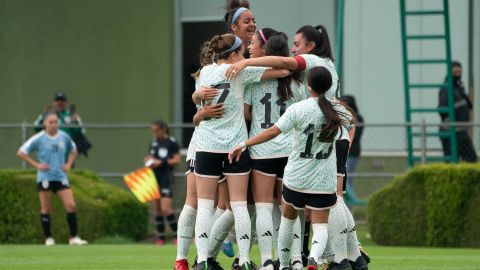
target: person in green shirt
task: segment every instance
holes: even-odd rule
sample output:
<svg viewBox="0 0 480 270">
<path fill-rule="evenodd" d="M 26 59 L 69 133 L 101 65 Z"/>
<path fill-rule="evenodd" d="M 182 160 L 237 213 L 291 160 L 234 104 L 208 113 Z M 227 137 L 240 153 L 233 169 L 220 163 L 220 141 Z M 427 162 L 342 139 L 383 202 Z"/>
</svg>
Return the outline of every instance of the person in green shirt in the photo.
<svg viewBox="0 0 480 270">
<path fill-rule="evenodd" d="M 75 105 L 70 105 L 67 96 L 64 92 L 60 91 L 54 94 L 53 100 L 52 104 L 47 106 L 44 111 L 44 112 L 40 114 L 34 123 L 35 125 L 34 131 L 37 133 L 43 129 L 43 122 L 45 113 L 50 111 L 56 113 L 58 117 L 58 124 L 60 129 L 66 133 L 73 139 L 76 144 L 78 148 L 79 153 L 87 157 L 87 152 L 92 146 L 85 136 L 85 130 L 82 121 L 80 117 L 76 112 Z"/>
</svg>

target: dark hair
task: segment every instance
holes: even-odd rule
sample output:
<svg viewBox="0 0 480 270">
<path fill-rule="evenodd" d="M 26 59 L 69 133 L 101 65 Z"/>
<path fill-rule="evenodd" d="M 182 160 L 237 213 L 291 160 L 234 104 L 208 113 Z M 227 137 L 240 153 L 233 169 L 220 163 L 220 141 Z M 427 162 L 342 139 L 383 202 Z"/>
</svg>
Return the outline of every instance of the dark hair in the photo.
<svg viewBox="0 0 480 270">
<path fill-rule="evenodd" d="M 265 43 L 261 37 L 260 33 L 257 30 L 257 35 L 260 40 L 260 44 L 264 44 L 265 52 L 265 56 L 279 56 L 288 57 L 289 55 L 288 38 L 286 34 L 275 30 L 270 28 L 263 28 L 262 32 L 267 42 Z M 284 101 L 289 100 L 293 96 L 291 88 L 291 84 L 293 79 L 298 85 L 301 81 L 301 77 L 299 72 L 295 72 L 290 76 L 285 77 L 276 79 L 278 80 L 277 94 L 283 102 Z"/>
<path fill-rule="evenodd" d="M 160 119 L 156 119 L 158 120 L 154 120 L 151 124 L 158 127 L 163 130 L 165 130 L 165 132 L 168 136 L 170 135 L 169 128 L 168 124 L 162 120 Z"/>
<path fill-rule="evenodd" d="M 315 47 L 310 51 L 310 53 L 318 56 L 324 58 L 329 58 L 333 63 L 334 59 L 329 38 L 328 33 L 326 29 L 323 25 L 319 25 L 315 27 L 309 25 L 305 25 L 299 29 L 296 33 L 297 34 L 301 33 L 304 37 L 307 42 L 311 42 L 315 43 Z"/>
<path fill-rule="evenodd" d="M 48 111 L 47 111 L 43 114 L 43 118 L 42 122 L 44 121 L 49 117 L 53 115 L 56 115 L 54 116 L 58 117 L 57 113 L 55 111 L 51 110 Z"/>
<path fill-rule="evenodd" d="M 460 67 L 461 69 L 462 66 L 460 62 L 455 60 L 454 62 L 453 60 L 451 64 L 452 68 L 455 67 Z"/>
<path fill-rule="evenodd" d="M 238 9 L 242 7 L 249 9 L 250 9 L 250 6 L 248 0 L 228 0 L 226 5 L 225 8 L 226 12 L 224 16 L 224 21 L 226 24 L 228 31 L 232 32 L 230 26 L 233 16 Z"/>
<path fill-rule="evenodd" d="M 199 77 L 201 68 L 212 63 L 215 60 L 207 58 L 209 57 L 213 58 L 213 55 L 207 55 L 209 47 L 210 41 L 207 41 L 203 43 L 200 49 L 199 59 L 200 67 L 197 71 L 191 74 L 191 76 L 195 79 L 197 79 Z"/>
<path fill-rule="evenodd" d="M 354 96 L 350 95 L 346 95 L 344 96 L 343 96 L 338 99 L 341 105 L 343 105 L 347 111 L 348 110 L 351 113 L 353 117 L 353 121 L 356 122 L 358 118 L 358 109 Z"/>
<path fill-rule="evenodd" d="M 231 48 L 235 44 L 236 36 L 232 34 L 225 34 L 223 35 L 215 35 L 210 41 L 206 41 L 202 46 L 200 57 L 200 67 L 198 71 L 192 75 L 196 78 L 200 75 L 200 71 L 203 67 L 211 64 L 217 61 L 217 60 L 226 59 L 234 52 L 238 52 L 242 49 L 243 45 L 240 46 L 232 51 L 225 53 L 224 52 Z"/>
<path fill-rule="evenodd" d="M 324 67 L 318 66 L 313 68 L 308 72 L 307 76 L 307 80 L 308 84 L 313 91 L 319 95 L 318 101 L 318 105 L 324 116 L 326 121 L 325 125 L 322 126 L 319 137 L 319 141 L 324 142 L 333 142 L 337 133 L 339 129 L 342 124 L 342 120 L 330 101 L 325 97 L 325 93 L 329 90 L 332 84 L 332 77 L 329 71 Z"/>
</svg>

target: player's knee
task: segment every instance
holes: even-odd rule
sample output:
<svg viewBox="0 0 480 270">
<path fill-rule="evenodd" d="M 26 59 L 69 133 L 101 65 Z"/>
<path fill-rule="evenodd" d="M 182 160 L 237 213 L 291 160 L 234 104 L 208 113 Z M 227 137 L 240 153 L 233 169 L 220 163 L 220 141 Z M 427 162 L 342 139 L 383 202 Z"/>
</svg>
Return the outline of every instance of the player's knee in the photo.
<svg viewBox="0 0 480 270">
<path fill-rule="evenodd" d="M 171 215 L 173 212 L 172 208 L 170 207 L 162 207 L 162 215 L 167 216 Z"/>
<path fill-rule="evenodd" d="M 191 207 L 196 209 L 197 207 L 197 197 L 195 196 L 188 196 L 186 200 L 185 204 L 190 206 Z"/>
<path fill-rule="evenodd" d="M 76 212 L 76 206 L 75 202 L 71 202 L 67 203 L 65 207 L 68 213 L 69 212 Z"/>
</svg>

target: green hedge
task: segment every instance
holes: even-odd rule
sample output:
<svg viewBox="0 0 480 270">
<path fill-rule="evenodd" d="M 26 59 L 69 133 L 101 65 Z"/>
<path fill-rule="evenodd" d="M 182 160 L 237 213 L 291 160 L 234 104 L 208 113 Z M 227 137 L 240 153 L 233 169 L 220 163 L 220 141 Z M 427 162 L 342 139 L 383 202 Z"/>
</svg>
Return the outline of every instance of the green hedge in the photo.
<svg viewBox="0 0 480 270">
<path fill-rule="evenodd" d="M 148 217 L 148 210 L 146 206 L 141 204 L 128 192 L 105 182 L 90 171 L 73 171 L 69 174 L 69 179 L 73 190 L 77 208 L 77 216 L 80 236 L 91 242 L 106 236 L 120 236 L 138 240 L 144 238 L 147 233 Z M 36 172 L 29 170 L 0 170 L 0 243 L 42 243 L 44 239 L 40 224 L 39 215 L 40 205 L 35 183 Z M 53 196 L 51 215 L 52 221 L 52 233 L 57 242 L 64 243 L 68 240 L 68 227 L 66 221 L 66 214 L 62 203 L 57 196 Z"/>
<path fill-rule="evenodd" d="M 480 247 L 480 231 L 477 227 L 480 223 L 480 165 L 463 164 L 457 165 L 436 164 L 417 167 L 396 179 L 389 185 L 375 193 L 369 201 L 368 210 L 368 220 L 369 228 L 372 238 L 376 243 L 386 245 L 430 246 L 461 247 Z"/>
</svg>

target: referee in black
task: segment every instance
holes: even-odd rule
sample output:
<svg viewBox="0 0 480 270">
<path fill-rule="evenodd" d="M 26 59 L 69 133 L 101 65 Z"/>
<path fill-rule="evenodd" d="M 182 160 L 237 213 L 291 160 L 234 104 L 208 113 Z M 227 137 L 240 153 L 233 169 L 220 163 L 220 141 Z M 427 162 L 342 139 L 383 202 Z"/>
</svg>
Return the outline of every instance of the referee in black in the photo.
<svg viewBox="0 0 480 270">
<path fill-rule="evenodd" d="M 172 209 L 172 187 L 174 178 L 173 171 L 174 167 L 181 162 L 181 157 L 179 151 L 179 145 L 173 137 L 170 137 L 168 125 L 161 120 L 157 120 L 151 123 L 151 130 L 153 137 L 149 145 L 149 154 L 144 159 L 145 165 L 152 168 L 158 183 L 160 189 L 161 199 L 153 201 L 153 206 L 156 214 L 155 221 L 158 234 L 158 238 L 156 244 L 161 245 L 165 245 L 165 225 L 164 216 L 172 231 L 176 234 L 177 228 L 177 222 Z M 173 241 L 176 245 L 176 236 Z"/>
</svg>

